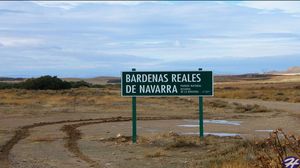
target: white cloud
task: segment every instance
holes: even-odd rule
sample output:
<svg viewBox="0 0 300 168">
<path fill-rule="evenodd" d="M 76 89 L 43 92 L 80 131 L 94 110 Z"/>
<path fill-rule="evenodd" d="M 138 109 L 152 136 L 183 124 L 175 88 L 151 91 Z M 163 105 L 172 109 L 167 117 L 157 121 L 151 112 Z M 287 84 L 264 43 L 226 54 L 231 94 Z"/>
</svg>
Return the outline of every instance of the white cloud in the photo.
<svg viewBox="0 0 300 168">
<path fill-rule="evenodd" d="M 33 3 L 35 3 L 41 6 L 48 7 L 55 7 L 64 9 L 68 10 L 73 8 L 79 5 L 86 4 L 96 4 L 113 5 L 138 5 L 142 3 L 153 3 L 153 1 L 33 1 Z"/>
<path fill-rule="evenodd" d="M 0 37 L 0 45 L 4 47 L 15 47 L 32 46 L 37 46 L 43 42 L 41 39 L 32 38 L 28 38 L 12 37 Z"/>
<path fill-rule="evenodd" d="M 175 48 L 176 47 L 180 47 L 181 45 L 180 41 L 178 40 L 177 39 L 174 43 Z"/>
<path fill-rule="evenodd" d="M 1 56 L 8 60 L 4 62 L 2 57 L 0 64 L 8 72 L 16 72 L 21 65 L 31 67 L 54 69 L 58 67 L 66 71 L 54 71 L 58 73 L 74 73 L 67 70 L 80 65 L 81 69 L 101 69 L 95 66 L 100 65 L 104 71 L 119 74 L 118 70 L 129 67 L 146 67 L 157 68 L 156 63 L 175 61 L 179 62 L 189 60 L 221 58 L 226 63 L 228 56 L 238 58 L 283 55 L 292 55 L 300 53 L 300 36 L 297 32 L 300 28 L 300 17 L 293 17 L 300 13 L 300 7 L 298 2 L 188 2 L 168 2 L 173 5 L 165 5 L 166 2 L 155 2 L 155 4 L 139 1 L 36 1 L 32 2 L 19 2 L 9 3 L 0 17 L 0 25 L 3 25 L 0 32 L 0 42 Z M 22 15 L 11 12 L 7 14 L 8 10 L 30 11 L 31 14 Z M 148 58 L 160 60 L 137 59 L 131 60 L 132 55 L 143 58 Z M 201 62 L 190 61 L 190 64 L 201 64 Z M 113 68 L 105 68 L 102 64 L 113 66 Z M 110 53 L 102 54 L 97 52 Z M 97 72 L 93 70 L 87 72 Z M 15 65 L 14 69 L 11 64 Z"/>
<path fill-rule="evenodd" d="M 300 2 L 294 1 L 247 1 L 243 2 L 240 2 L 239 5 L 252 8 L 264 10 L 268 11 L 272 11 L 277 10 L 287 13 L 295 14 L 296 13 L 300 13 Z"/>
</svg>

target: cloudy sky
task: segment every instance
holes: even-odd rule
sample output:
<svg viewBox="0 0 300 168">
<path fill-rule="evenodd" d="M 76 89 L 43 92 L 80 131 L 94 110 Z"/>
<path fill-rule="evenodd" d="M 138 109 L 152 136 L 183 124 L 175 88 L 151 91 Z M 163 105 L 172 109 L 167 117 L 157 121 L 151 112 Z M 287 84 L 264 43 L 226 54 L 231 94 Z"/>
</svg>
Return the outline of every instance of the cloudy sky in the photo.
<svg viewBox="0 0 300 168">
<path fill-rule="evenodd" d="M 204 2 L 191 2 L 161 1 L 151 2 L 133 1 L 129 2 L 123 1 L 95 1 L 91 2 L 69 1 L 58 1 L 8 2 L 1 1 L 0 8 L 0 76 L 25 77 L 39 76 L 48 74 L 63 77 L 74 77 L 117 76 L 123 71 L 130 70 L 133 66 L 139 70 L 196 70 L 201 67 L 219 74 L 234 74 L 256 72 L 264 72 L 274 70 L 283 70 L 291 66 L 298 66 L 300 62 L 300 2 L 245 1 L 223 2 L 216 1 Z"/>
</svg>

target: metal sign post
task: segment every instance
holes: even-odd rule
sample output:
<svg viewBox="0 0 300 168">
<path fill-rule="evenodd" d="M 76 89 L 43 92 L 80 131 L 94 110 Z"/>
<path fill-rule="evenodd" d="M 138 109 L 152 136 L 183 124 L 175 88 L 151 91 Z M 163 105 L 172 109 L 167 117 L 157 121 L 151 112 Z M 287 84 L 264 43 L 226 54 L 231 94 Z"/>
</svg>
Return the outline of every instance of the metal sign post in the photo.
<svg viewBox="0 0 300 168">
<path fill-rule="evenodd" d="M 199 96 L 199 134 L 200 138 L 203 138 L 204 136 L 204 131 L 203 116 L 203 97 L 201 96 Z M 202 71 L 202 68 L 197 69 L 200 71 Z"/>
<path fill-rule="evenodd" d="M 132 143 L 136 143 L 136 131 L 137 133 L 136 128 L 136 98 L 134 95 L 132 98 Z M 132 68 L 132 71 L 136 71 L 136 69 L 134 68 Z"/>
<path fill-rule="evenodd" d="M 203 118 L 203 97 L 199 96 L 199 132 L 200 138 L 203 138 L 204 137 L 204 133 Z"/>
<path fill-rule="evenodd" d="M 204 138 L 203 113 L 203 96 L 213 96 L 213 75 L 212 71 L 204 71 L 200 68 L 196 71 L 142 71 L 136 72 L 136 68 L 132 68 L 132 71 L 122 72 L 121 87 L 121 95 L 123 96 L 132 97 L 132 142 L 136 143 L 137 136 L 136 123 L 137 118 L 136 115 L 136 97 L 155 96 L 197 96 L 199 99 L 199 134 L 200 138 Z"/>
</svg>

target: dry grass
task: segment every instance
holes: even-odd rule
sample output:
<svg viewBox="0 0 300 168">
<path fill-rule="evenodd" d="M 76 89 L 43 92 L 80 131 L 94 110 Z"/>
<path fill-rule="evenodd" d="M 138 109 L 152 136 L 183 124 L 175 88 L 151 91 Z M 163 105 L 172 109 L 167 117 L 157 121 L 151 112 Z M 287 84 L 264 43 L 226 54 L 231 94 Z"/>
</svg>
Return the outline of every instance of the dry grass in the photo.
<svg viewBox="0 0 300 168">
<path fill-rule="evenodd" d="M 29 117 L 54 116 L 64 114 L 79 114 L 84 113 L 85 116 L 92 115 L 100 115 L 104 117 L 131 116 L 131 97 L 120 97 L 120 88 L 113 86 L 107 86 L 103 88 L 80 88 L 71 90 L 53 91 L 48 90 L 44 91 L 16 90 L 0 90 L 0 116 L 11 117 Z M 137 98 L 137 102 L 138 116 L 153 116 L 187 118 L 198 118 L 198 97 L 144 97 L 142 98 Z M 229 118 L 233 116 L 241 117 L 249 112 L 254 113 L 269 111 L 267 109 L 257 105 L 253 106 L 235 105 L 222 100 L 210 99 L 204 99 L 204 110 L 207 118 Z"/>
<path fill-rule="evenodd" d="M 230 108 L 230 104 L 228 102 L 220 100 L 215 100 L 213 101 L 206 101 L 205 100 L 204 105 L 215 108 Z"/>
<path fill-rule="evenodd" d="M 223 163 L 219 165 L 213 165 L 210 167 L 215 168 L 254 168 L 256 167 L 248 163 L 244 160 L 242 159 L 244 158 L 239 158 L 241 159 L 238 159 L 234 161 L 226 162 L 226 161 Z"/>
<path fill-rule="evenodd" d="M 169 133 L 159 134 L 147 137 L 138 137 L 136 148 L 140 150 L 142 149 L 144 157 L 149 159 L 156 158 L 163 158 L 167 160 L 171 159 L 172 160 L 181 161 L 185 160 L 185 167 L 190 168 L 199 168 L 222 167 L 227 168 L 240 166 L 241 167 L 252 168 L 254 160 L 253 143 L 244 140 L 239 137 L 227 137 L 207 136 L 203 139 L 199 139 L 199 137 L 195 136 L 187 136 L 179 135 L 170 131 Z M 103 142 L 122 145 L 129 147 L 128 142 L 120 142 L 120 138 L 111 138 L 104 140 L 100 140 Z"/>
<path fill-rule="evenodd" d="M 286 134 L 280 129 L 273 132 L 268 139 L 257 142 L 245 140 L 238 137 L 225 137 L 207 136 L 201 140 L 197 137 L 193 136 L 182 136 L 171 132 L 150 137 L 138 137 L 138 146 L 146 148 L 144 154 L 145 158 L 174 157 L 182 159 L 188 156 L 185 167 L 192 168 L 200 168 L 204 167 L 213 168 L 255 168 L 259 167 L 264 168 L 277 168 L 281 167 L 282 160 L 287 156 L 296 156 L 300 157 L 300 138 L 292 134 Z M 116 138 L 112 141 L 118 141 Z"/>
<path fill-rule="evenodd" d="M 259 99 L 264 100 L 279 101 L 292 102 L 296 103 L 300 102 L 300 87 L 299 83 L 295 82 L 270 83 L 248 83 L 244 84 L 237 82 L 233 83 L 225 84 L 217 84 L 215 88 L 215 97 L 224 98 L 228 98 L 249 99 Z"/>
<path fill-rule="evenodd" d="M 271 110 L 263 106 L 258 105 L 256 104 L 252 104 L 254 105 L 248 104 L 244 105 L 240 103 L 234 102 L 233 104 L 235 111 L 235 112 L 242 113 L 255 113 L 270 112 Z"/>
<path fill-rule="evenodd" d="M 267 107 L 256 104 L 243 104 L 235 102 L 231 103 L 222 100 L 216 99 L 218 100 L 212 100 L 214 101 L 209 100 L 204 103 L 206 107 L 209 107 L 214 109 L 218 108 L 223 109 L 226 111 L 228 111 L 225 109 L 234 110 L 235 113 L 258 113 L 274 111 L 274 109 L 268 109 Z"/>
<path fill-rule="evenodd" d="M 166 150 L 170 150 L 178 148 L 185 148 L 201 146 L 203 143 L 198 137 L 192 136 L 181 136 L 175 133 L 171 132 L 168 133 L 160 134 L 150 137 L 139 137 L 138 139 L 138 143 L 141 144 L 149 144 L 152 146 L 157 147 L 161 147 Z"/>
<path fill-rule="evenodd" d="M 166 156 L 166 151 L 161 149 L 159 149 L 157 150 L 145 153 L 145 157 L 152 158 L 161 157 Z"/>
<path fill-rule="evenodd" d="M 21 115 L 36 116 L 45 114 L 49 115 L 57 113 L 71 113 L 75 112 L 82 113 L 100 113 L 104 115 L 115 115 L 130 116 L 131 108 L 131 98 L 120 96 L 120 89 L 115 87 L 107 87 L 103 88 L 81 88 L 72 90 L 56 91 L 41 91 L 19 90 L 0 90 L 0 113 L 7 115 Z M 186 116 L 189 118 L 192 116 L 198 117 L 193 113 L 197 110 L 197 106 L 192 104 L 194 102 L 185 102 L 184 99 L 180 99 L 176 97 L 169 97 L 165 98 L 137 98 L 137 107 L 139 110 L 139 115 L 143 116 L 147 115 L 160 116 Z M 182 113 L 182 111 L 186 111 L 186 113 Z M 166 112 L 161 113 L 162 110 Z"/>
<path fill-rule="evenodd" d="M 295 156 L 300 157 L 300 136 L 298 137 L 297 137 L 293 134 L 287 134 L 281 129 L 277 129 L 277 130 L 271 133 L 269 137 L 265 140 L 261 142 L 257 142 L 256 145 L 256 151 L 255 151 L 257 158 L 258 162 L 257 167 L 268 168 L 277 168 L 281 167 L 284 159 L 288 156 Z"/>
</svg>

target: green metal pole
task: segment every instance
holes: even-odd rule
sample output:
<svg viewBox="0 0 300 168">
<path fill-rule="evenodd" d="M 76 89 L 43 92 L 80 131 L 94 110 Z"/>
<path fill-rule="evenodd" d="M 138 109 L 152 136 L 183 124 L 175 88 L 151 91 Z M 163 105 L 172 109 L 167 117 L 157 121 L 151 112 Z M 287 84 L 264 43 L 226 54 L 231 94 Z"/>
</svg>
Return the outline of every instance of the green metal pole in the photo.
<svg viewBox="0 0 300 168">
<path fill-rule="evenodd" d="M 136 135 L 137 137 L 136 132 L 136 97 L 132 97 L 132 143 L 136 143 Z"/>
<path fill-rule="evenodd" d="M 204 137 L 204 132 L 203 117 L 203 97 L 199 96 L 199 135 L 201 139 Z M 200 71 L 202 71 L 202 68 L 197 69 Z"/>
<path fill-rule="evenodd" d="M 203 97 L 199 97 L 199 132 L 200 138 L 203 138 L 204 137 L 204 133 L 203 118 Z"/>
<path fill-rule="evenodd" d="M 137 137 L 136 132 L 137 132 L 136 129 L 136 97 L 132 97 L 132 143 L 136 143 L 136 135 Z M 132 71 L 136 71 L 135 67 L 134 69 L 133 67 Z"/>
</svg>

